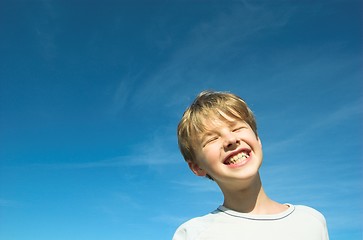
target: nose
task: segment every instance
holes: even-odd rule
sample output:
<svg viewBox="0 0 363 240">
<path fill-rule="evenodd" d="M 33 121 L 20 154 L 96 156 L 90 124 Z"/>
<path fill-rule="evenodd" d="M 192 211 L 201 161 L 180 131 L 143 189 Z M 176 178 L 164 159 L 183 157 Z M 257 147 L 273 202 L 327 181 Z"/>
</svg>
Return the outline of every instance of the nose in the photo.
<svg viewBox="0 0 363 240">
<path fill-rule="evenodd" d="M 227 149 L 234 149 L 239 145 L 240 141 L 235 135 L 233 132 L 229 132 L 229 133 L 225 135 L 224 140 L 224 148 Z"/>
</svg>

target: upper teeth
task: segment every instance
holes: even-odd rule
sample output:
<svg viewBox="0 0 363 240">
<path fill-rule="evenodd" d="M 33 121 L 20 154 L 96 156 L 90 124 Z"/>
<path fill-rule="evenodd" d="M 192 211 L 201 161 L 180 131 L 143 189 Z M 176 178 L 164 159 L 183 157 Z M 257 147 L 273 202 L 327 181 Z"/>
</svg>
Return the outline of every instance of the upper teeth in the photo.
<svg viewBox="0 0 363 240">
<path fill-rule="evenodd" d="M 239 161 L 240 160 L 246 159 L 248 156 L 246 153 L 242 152 L 243 153 L 240 153 L 230 158 L 229 161 L 231 163 L 235 163 Z"/>
</svg>

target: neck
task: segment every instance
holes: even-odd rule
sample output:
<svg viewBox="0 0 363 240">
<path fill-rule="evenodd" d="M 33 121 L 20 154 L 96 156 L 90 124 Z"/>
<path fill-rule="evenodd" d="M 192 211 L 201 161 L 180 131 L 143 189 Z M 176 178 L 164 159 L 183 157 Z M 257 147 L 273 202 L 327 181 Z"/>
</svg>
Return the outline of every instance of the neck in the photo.
<svg viewBox="0 0 363 240">
<path fill-rule="evenodd" d="M 223 188 L 224 200 L 224 206 L 230 209 L 240 212 L 244 213 L 259 214 L 271 214 L 278 213 L 284 211 L 287 207 L 272 200 L 267 196 L 262 186 L 261 180 L 259 174 L 249 183 L 247 187 L 229 188 Z"/>
</svg>

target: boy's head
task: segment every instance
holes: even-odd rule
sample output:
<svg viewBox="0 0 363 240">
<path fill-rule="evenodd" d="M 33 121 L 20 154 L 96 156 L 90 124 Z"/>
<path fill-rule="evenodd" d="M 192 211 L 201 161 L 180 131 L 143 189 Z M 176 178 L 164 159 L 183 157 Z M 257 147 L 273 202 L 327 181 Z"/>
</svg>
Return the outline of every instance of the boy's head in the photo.
<svg viewBox="0 0 363 240">
<path fill-rule="evenodd" d="M 233 94 L 225 92 L 204 91 L 199 94 L 191 105 L 186 109 L 178 126 L 177 132 L 179 148 L 185 160 L 191 162 L 195 162 L 196 160 L 195 151 L 200 141 L 199 136 L 208 129 L 205 128 L 211 119 L 218 119 L 224 121 L 228 121 L 225 116 L 234 119 L 242 120 L 248 124 L 257 136 L 257 127 L 254 115 L 243 99 Z"/>
</svg>

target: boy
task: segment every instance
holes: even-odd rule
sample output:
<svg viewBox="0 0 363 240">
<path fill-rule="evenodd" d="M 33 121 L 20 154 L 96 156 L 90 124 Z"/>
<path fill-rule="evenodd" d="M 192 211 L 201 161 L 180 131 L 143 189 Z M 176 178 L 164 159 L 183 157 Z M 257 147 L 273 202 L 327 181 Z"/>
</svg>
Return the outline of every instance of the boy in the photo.
<svg viewBox="0 0 363 240">
<path fill-rule="evenodd" d="M 213 212 L 204 216 L 192 219 L 181 225 L 174 234 L 173 240 L 197 239 L 220 240 L 263 239 L 286 240 L 329 240 L 324 216 L 314 209 L 304 206 L 296 206 L 289 204 L 281 204 L 270 199 L 263 190 L 259 172 L 263 157 L 262 145 L 257 133 L 257 127 L 253 113 L 241 98 L 231 93 L 206 91 L 199 94 L 199 95 L 185 112 L 178 126 L 178 142 L 180 150 L 190 169 L 196 176 L 205 176 L 216 182 L 224 195 L 224 203 Z"/>
</svg>

